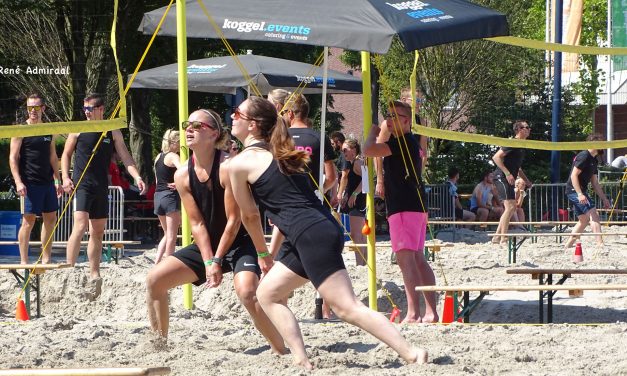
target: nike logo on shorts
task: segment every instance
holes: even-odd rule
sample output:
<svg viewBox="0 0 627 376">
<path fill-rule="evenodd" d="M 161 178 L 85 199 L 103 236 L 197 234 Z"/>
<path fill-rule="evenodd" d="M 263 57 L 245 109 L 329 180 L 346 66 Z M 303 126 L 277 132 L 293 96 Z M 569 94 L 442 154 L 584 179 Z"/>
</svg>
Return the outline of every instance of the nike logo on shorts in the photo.
<svg viewBox="0 0 627 376">
<path fill-rule="evenodd" d="M 245 262 L 244 261 L 243 266 L 256 266 L 256 264 L 249 264 Z"/>
</svg>

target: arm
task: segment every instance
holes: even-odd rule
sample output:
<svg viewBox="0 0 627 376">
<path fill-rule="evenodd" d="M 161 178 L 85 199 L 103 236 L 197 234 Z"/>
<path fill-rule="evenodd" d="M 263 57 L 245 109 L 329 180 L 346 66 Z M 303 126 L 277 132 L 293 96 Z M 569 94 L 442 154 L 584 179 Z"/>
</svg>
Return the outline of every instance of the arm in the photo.
<svg viewBox="0 0 627 376">
<path fill-rule="evenodd" d="M 421 156 L 422 167 L 423 173 L 425 170 L 427 165 L 428 159 L 427 153 L 428 151 L 428 138 L 425 136 L 421 135 L 420 140 L 420 147 L 422 151 L 422 158 Z"/>
<path fill-rule="evenodd" d="M 189 174 L 186 166 L 176 172 L 174 177 L 181 200 L 189 219 L 191 231 L 195 243 L 198 247 L 202 256 L 204 262 L 210 261 L 214 256 L 210 240 L 208 229 L 205 223 L 200 210 L 196 204 L 191 193 L 191 188 L 189 185 Z M 211 266 L 205 264 L 205 268 L 207 277 L 207 284 L 209 285 L 209 278 Z"/>
<path fill-rule="evenodd" d="M 375 157 L 377 158 L 374 158 L 374 163 L 377 182 L 376 183 L 375 190 L 375 194 L 381 197 L 385 196 L 384 182 L 383 167 L 383 159 L 379 157 Z"/>
<path fill-rule="evenodd" d="M 253 164 L 251 160 L 243 155 L 239 155 L 239 160 L 234 159 L 229 168 L 229 176 L 234 197 L 240 208 L 242 221 L 253 242 L 258 254 L 263 254 L 268 252 L 268 250 L 261 225 L 261 218 L 258 207 L 256 205 L 248 184 L 248 174 L 247 165 Z M 267 273 L 269 269 L 272 265 L 271 260 L 265 263 L 262 256 L 259 259 L 263 274 Z M 264 264 L 266 268 L 264 271 Z"/>
<path fill-rule="evenodd" d="M 71 193 L 74 188 L 74 185 L 69 174 L 70 169 L 71 159 L 75 149 L 78 137 L 78 133 L 72 133 L 67 137 L 62 155 L 61 162 L 62 180 L 63 188 L 66 193 Z"/>
<path fill-rule="evenodd" d="M 63 192 L 61 181 L 59 174 L 59 161 L 58 156 L 56 152 L 56 137 L 53 136 L 50 147 L 50 163 L 53 171 L 53 175 L 54 183 L 56 191 L 58 197 L 60 197 Z"/>
<path fill-rule="evenodd" d="M 22 142 L 22 138 L 12 137 L 10 143 L 9 164 L 13 179 L 14 179 L 17 194 L 21 196 L 25 196 L 27 192 L 26 191 L 26 187 L 21 179 L 19 168 L 20 152 Z"/>
<path fill-rule="evenodd" d="M 525 182 L 527 188 L 531 188 L 532 186 L 532 182 L 528 179 L 526 175 L 522 169 L 521 167 L 518 172 L 518 176 L 522 178 Z"/>
<path fill-rule="evenodd" d="M 342 171 L 340 182 L 337 194 L 337 198 L 339 203 L 340 203 L 340 207 L 344 205 L 343 199 L 344 197 L 344 192 L 346 188 L 348 180 L 348 169 L 346 169 Z"/>
<path fill-rule="evenodd" d="M 384 142 L 380 142 L 379 135 L 381 130 L 378 126 L 373 124 L 371 131 L 365 141 L 362 149 L 364 157 L 383 157 L 391 155 L 391 151 L 388 145 Z"/>
<path fill-rule="evenodd" d="M 602 201 L 603 203 L 604 208 L 608 209 L 612 206 L 611 205 L 609 201 L 603 191 L 598 181 L 597 175 L 595 173 L 591 178 L 591 183 L 594 190 Z"/>
<path fill-rule="evenodd" d="M 505 174 L 507 180 L 510 185 L 514 185 L 515 181 L 514 177 L 504 164 L 504 160 L 506 153 L 503 149 L 499 149 L 495 154 L 492 159 L 497 167 Z"/>
<path fill-rule="evenodd" d="M 323 192 L 326 192 L 333 187 L 333 186 L 337 180 L 337 174 L 335 166 L 332 159 L 327 161 L 325 161 L 324 166 L 324 171 L 325 179 L 323 185 Z"/>
<path fill-rule="evenodd" d="M 134 179 L 136 184 L 140 191 L 140 196 L 146 193 L 147 188 L 143 181 L 137 168 L 134 160 L 128 150 L 124 141 L 122 134 L 119 130 L 113 130 L 112 132 L 114 143 L 115 149 L 124 165 L 126 166 L 128 172 Z"/>
<path fill-rule="evenodd" d="M 279 228 L 275 225 L 273 227 L 272 235 L 270 243 L 270 252 L 273 260 L 275 259 L 280 248 L 280 246 L 285 238 L 285 236 L 281 233 Z"/>
</svg>

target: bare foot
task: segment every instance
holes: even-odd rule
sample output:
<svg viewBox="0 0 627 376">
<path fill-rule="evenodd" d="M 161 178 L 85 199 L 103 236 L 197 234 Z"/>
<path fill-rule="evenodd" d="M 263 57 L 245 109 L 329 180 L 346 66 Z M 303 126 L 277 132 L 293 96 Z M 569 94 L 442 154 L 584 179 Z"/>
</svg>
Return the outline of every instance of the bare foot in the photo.
<svg viewBox="0 0 627 376">
<path fill-rule="evenodd" d="M 439 316 L 436 314 L 438 313 L 435 313 L 431 315 L 426 315 L 422 317 L 421 322 L 424 323 L 438 323 L 439 321 Z"/>
<path fill-rule="evenodd" d="M 283 349 L 278 349 L 272 346 L 271 347 L 271 353 L 275 355 L 279 355 L 279 356 L 288 354 L 289 352 L 287 348 L 285 347 L 281 348 Z"/>
<path fill-rule="evenodd" d="M 401 322 L 401 324 L 411 324 L 422 323 L 422 321 L 421 317 L 416 317 L 418 318 L 406 316 Z"/>
<path fill-rule="evenodd" d="M 294 364 L 305 369 L 306 370 L 313 370 L 314 368 L 310 361 L 306 358 L 302 360 L 300 360 L 300 361 L 296 359 L 294 360 Z"/>
<path fill-rule="evenodd" d="M 499 238 L 500 238 L 499 236 L 496 236 L 492 237 L 492 244 L 499 244 L 500 240 Z"/>
<path fill-rule="evenodd" d="M 428 361 L 428 351 L 422 348 L 414 348 L 413 350 L 413 354 L 414 356 L 410 359 L 406 359 L 407 362 L 411 364 L 415 363 L 418 364 L 426 364 Z"/>
</svg>

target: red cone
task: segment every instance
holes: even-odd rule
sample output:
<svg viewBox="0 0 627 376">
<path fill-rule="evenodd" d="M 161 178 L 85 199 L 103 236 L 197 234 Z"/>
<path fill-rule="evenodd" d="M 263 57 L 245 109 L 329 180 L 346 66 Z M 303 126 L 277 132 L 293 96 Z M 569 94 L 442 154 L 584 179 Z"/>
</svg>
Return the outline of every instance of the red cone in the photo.
<svg viewBox="0 0 627 376">
<path fill-rule="evenodd" d="M 575 251 L 573 258 L 573 262 L 578 263 L 583 261 L 583 256 L 581 243 L 577 241 Z"/>
<path fill-rule="evenodd" d="M 400 320 L 400 315 L 401 311 L 396 307 L 394 307 L 391 314 L 390 318 L 390 322 L 396 322 L 397 318 Z"/>
<path fill-rule="evenodd" d="M 16 312 L 16 319 L 22 321 L 27 321 L 29 320 L 29 316 L 24 302 L 21 298 L 17 303 Z"/>
<path fill-rule="evenodd" d="M 454 298 L 452 294 L 446 293 L 444 300 L 443 309 L 441 317 L 441 323 L 445 324 L 452 323 L 455 319 L 455 305 Z M 464 322 L 460 316 L 457 320 L 459 322 Z"/>
</svg>

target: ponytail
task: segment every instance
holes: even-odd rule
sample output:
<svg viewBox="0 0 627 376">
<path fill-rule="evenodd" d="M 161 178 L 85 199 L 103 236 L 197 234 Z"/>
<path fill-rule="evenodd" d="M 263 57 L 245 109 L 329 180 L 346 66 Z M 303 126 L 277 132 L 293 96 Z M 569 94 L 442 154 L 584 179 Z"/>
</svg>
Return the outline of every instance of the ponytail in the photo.
<svg viewBox="0 0 627 376">
<path fill-rule="evenodd" d="M 303 150 L 295 150 L 295 146 L 293 141 L 287 130 L 287 126 L 283 118 L 278 117 L 270 138 L 270 142 L 271 152 L 277 160 L 281 171 L 285 174 L 301 173 L 305 171 L 305 166 L 309 161 L 309 155 Z"/>
</svg>

